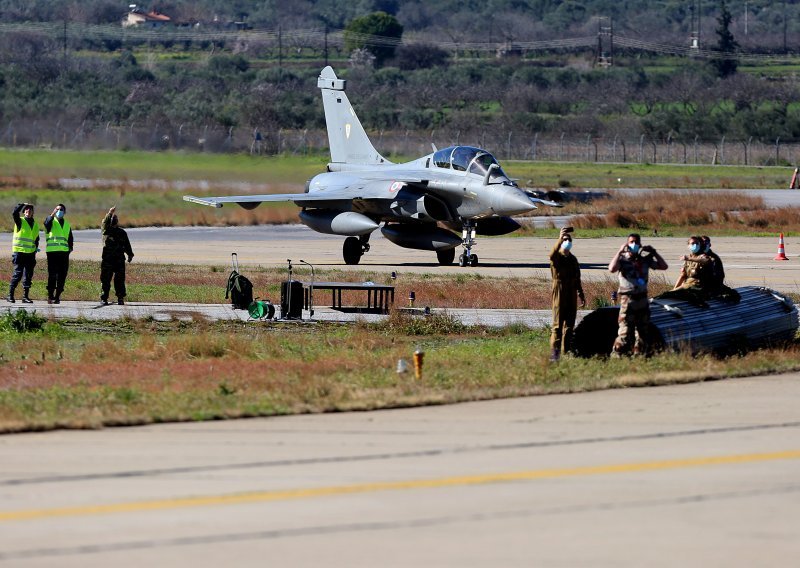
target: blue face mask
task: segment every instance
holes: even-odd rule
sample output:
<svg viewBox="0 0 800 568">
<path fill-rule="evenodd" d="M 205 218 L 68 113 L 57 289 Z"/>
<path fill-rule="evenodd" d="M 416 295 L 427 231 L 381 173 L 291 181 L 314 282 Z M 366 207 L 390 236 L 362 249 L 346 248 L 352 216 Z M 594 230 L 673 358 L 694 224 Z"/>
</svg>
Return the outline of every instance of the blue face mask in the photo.
<svg viewBox="0 0 800 568">
<path fill-rule="evenodd" d="M 569 251 L 572 247 L 572 241 L 563 241 L 561 245 L 561 249 L 565 251 Z"/>
<path fill-rule="evenodd" d="M 690 250 L 692 254 L 696 254 L 700 252 L 702 246 L 698 243 L 693 243 L 689 246 L 689 250 Z"/>
<path fill-rule="evenodd" d="M 61 220 L 64 216 L 64 211 L 62 210 L 58 210 L 55 215 L 57 219 Z"/>
<path fill-rule="evenodd" d="M 641 245 L 637 243 L 633 243 L 628 245 L 629 250 L 634 254 L 638 254 L 641 248 Z"/>
</svg>

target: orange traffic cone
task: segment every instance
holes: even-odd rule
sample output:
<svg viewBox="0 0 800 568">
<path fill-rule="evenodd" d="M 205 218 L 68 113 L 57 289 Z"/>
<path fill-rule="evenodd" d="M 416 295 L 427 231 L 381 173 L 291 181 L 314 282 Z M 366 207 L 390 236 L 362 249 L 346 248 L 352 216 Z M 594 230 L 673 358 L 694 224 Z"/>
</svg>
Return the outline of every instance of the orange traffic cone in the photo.
<svg viewBox="0 0 800 568">
<path fill-rule="evenodd" d="M 784 237 L 783 233 L 780 233 L 778 249 L 778 254 L 774 258 L 774 260 L 789 260 L 786 255 L 785 252 Z"/>
</svg>

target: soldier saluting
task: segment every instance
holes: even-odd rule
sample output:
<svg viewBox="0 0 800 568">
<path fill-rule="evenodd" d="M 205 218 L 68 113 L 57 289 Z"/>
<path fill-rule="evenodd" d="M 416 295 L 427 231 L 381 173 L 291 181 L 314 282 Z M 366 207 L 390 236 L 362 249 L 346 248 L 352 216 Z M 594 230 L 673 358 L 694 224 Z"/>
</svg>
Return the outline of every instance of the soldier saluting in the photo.
<svg viewBox="0 0 800 568">
<path fill-rule="evenodd" d="M 48 281 L 47 285 L 48 303 L 59 304 L 61 295 L 64 289 L 66 279 L 69 269 L 69 256 L 73 249 L 73 234 L 69 223 L 65 217 L 66 209 L 65 204 L 58 204 L 50 216 L 46 217 L 43 224 L 46 235 L 46 251 L 48 267 Z"/>
<path fill-rule="evenodd" d="M 103 304 L 108 304 L 109 295 L 112 277 L 114 281 L 114 288 L 118 305 L 123 305 L 126 294 L 125 275 L 125 259 L 127 255 L 127 263 L 131 262 L 134 255 L 126 231 L 119 227 L 118 217 L 115 213 L 115 207 L 111 207 L 102 221 L 101 229 L 103 244 L 100 276 L 102 291 L 100 299 Z"/>
<path fill-rule="evenodd" d="M 36 262 L 35 254 L 38 250 L 40 229 L 38 223 L 34 218 L 34 205 L 26 203 L 18 203 L 11 215 L 15 223 L 13 235 L 12 248 L 12 261 L 14 268 L 10 283 L 9 293 L 5 300 L 15 303 L 15 290 L 21 279 L 23 284 L 24 295 L 22 299 L 22 303 L 32 303 L 29 294 Z"/>
</svg>

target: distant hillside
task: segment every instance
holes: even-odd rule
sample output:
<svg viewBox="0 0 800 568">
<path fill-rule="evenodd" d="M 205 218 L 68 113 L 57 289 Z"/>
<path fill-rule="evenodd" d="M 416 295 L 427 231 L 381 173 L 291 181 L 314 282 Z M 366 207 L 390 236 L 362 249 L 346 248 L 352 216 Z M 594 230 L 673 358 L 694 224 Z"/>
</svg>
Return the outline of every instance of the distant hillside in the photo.
<svg viewBox="0 0 800 568">
<path fill-rule="evenodd" d="M 330 0 L 169 0 L 140 4 L 143 9 L 155 8 L 180 23 L 215 22 L 243 22 L 257 29 L 343 28 L 351 19 L 379 10 L 395 15 L 403 25 L 407 34 L 419 34 L 456 41 L 528 41 L 597 33 L 600 25 L 610 25 L 616 33 L 672 43 L 688 43 L 693 33 L 699 33 L 706 43 L 715 41 L 714 30 L 720 10 L 720 0 L 490 0 L 486 1 L 468 0 L 365 0 L 342 2 Z M 786 49 L 800 50 L 800 0 L 729 0 L 725 3 L 733 16 L 732 31 L 743 48 L 763 50 Z M 122 18 L 127 4 L 118 0 L 0 0 L 0 22 L 37 21 L 64 21 L 77 23 L 106 24 L 118 23 Z"/>
</svg>

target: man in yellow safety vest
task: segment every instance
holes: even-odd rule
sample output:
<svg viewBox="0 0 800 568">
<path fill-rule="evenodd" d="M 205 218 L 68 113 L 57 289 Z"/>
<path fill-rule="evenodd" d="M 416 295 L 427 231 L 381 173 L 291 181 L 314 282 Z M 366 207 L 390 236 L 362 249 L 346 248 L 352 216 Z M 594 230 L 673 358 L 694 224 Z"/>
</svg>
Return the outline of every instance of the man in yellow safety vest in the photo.
<svg viewBox="0 0 800 568">
<path fill-rule="evenodd" d="M 26 203 L 19 203 L 13 211 L 12 216 L 15 225 L 13 234 L 12 249 L 12 261 L 14 268 L 10 283 L 9 293 L 5 300 L 11 303 L 15 302 L 14 292 L 21 279 L 22 280 L 24 293 L 22 303 L 32 303 L 29 294 L 36 262 L 35 255 L 38 250 L 40 228 L 34 217 L 34 205 Z"/>
<path fill-rule="evenodd" d="M 48 299 L 48 304 L 59 304 L 64 287 L 69 268 L 69 256 L 73 249 L 73 236 L 69 222 L 65 218 L 66 209 L 64 204 L 58 204 L 51 215 L 46 217 L 43 224 L 46 235 L 46 251 L 48 266 L 48 281 L 47 285 Z"/>
</svg>

